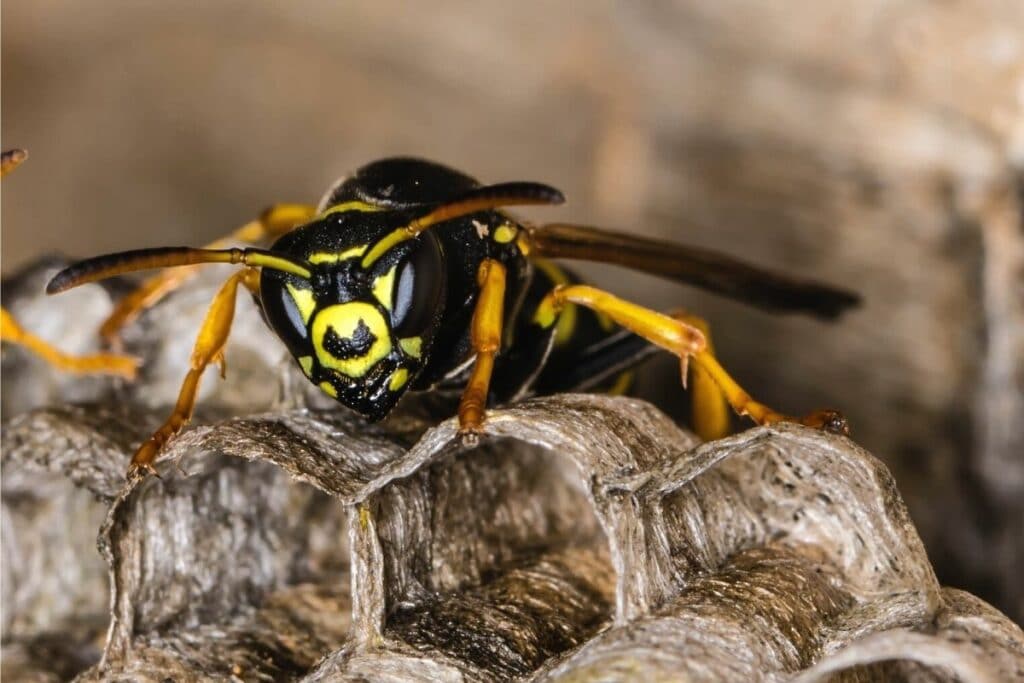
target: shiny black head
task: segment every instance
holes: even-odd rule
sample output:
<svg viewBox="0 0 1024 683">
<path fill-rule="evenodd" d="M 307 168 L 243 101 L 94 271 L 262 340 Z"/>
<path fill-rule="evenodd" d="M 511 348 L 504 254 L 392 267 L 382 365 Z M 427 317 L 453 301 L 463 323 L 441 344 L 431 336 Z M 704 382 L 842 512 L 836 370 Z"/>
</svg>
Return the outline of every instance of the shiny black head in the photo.
<svg viewBox="0 0 1024 683">
<path fill-rule="evenodd" d="M 424 365 L 443 312 L 446 279 L 443 253 L 436 237 L 428 232 L 409 239 L 395 240 L 395 212 L 375 212 L 363 209 L 332 212 L 284 237 L 274 245 L 274 251 L 302 258 L 314 266 L 309 280 L 265 269 L 261 278 L 261 298 L 268 323 L 288 347 L 308 378 L 321 389 L 348 407 L 374 420 L 383 418 L 405 392 Z"/>
<path fill-rule="evenodd" d="M 267 321 L 288 347 L 308 378 L 327 394 L 373 420 L 385 416 L 425 366 L 444 313 L 448 271 L 441 243 L 428 227 L 499 206 L 560 203 L 564 199 L 557 190 L 537 183 L 515 182 L 482 187 L 470 177 L 439 164 L 411 158 L 394 158 L 371 163 L 337 184 L 321 202 L 316 220 L 282 237 L 271 250 L 310 265 L 311 272 L 308 278 L 264 267 L 261 278 L 261 298 Z"/>
</svg>

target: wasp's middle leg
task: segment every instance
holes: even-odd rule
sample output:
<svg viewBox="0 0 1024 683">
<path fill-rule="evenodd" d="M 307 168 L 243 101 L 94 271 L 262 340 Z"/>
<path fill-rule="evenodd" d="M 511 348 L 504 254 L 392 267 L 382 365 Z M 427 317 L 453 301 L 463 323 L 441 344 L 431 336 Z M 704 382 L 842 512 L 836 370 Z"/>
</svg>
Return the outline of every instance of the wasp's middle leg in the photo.
<svg viewBox="0 0 1024 683">
<path fill-rule="evenodd" d="M 478 277 L 480 292 L 472 320 L 471 342 L 476 358 L 472 373 L 463 392 L 458 412 L 461 433 L 470 434 L 478 432 L 483 423 L 495 357 L 500 348 L 502 339 L 506 277 L 506 268 L 496 260 L 487 259 L 479 266 Z"/>
<path fill-rule="evenodd" d="M 140 359 L 129 356 L 107 353 L 97 353 L 81 355 L 73 355 L 64 352 L 23 328 L 6 309 L 0 308 L 0 339 L 22 346 L 43 359 L 46 363 L 60 371 L 81 374 L 102 374 L 118 376 L 131 380 L 135 378 Z"/>
<path fill-rule="evenodd" d="M 190 362 L 190 368 L 182 384 L 176 404 L 170 416 L 138 449 L 132 459 L 129 471 L 129 476 L 146 472 L 155 472 L 154 463 L 160 451 L 191 419 L 201 378 L 208 365 L 215 363 L 220 364 L 222 377 L 224 373 L 223 351 L 229 335 L 234 315 L 237 290 L 240 283 L 251 290 L 258 285 L 258 270 L 248 268 L 232 275 L 220 289 L 212 302 L 196 340 Z"/>
<path fill-rule="evenodd" d="M 119 301 L 107 319 L 102 323 L 99 332 L 101 338 L 116 349 L 119 345 L 120 331 L 138 317 L 142 312 L 151 307 L 195 275 L 198 266 L 187 266 L 162 271 L 149 278 Z M 307 222 L 315 215 L 316 209 L 313 205 L 295 204 L 277 204 L 264 211 L 258 219 L 249 222 L 228 235 L 209 244 L 207 248 L 223 248 L 238 242 L 256 243 L 282 235 Z"/>
</svg>

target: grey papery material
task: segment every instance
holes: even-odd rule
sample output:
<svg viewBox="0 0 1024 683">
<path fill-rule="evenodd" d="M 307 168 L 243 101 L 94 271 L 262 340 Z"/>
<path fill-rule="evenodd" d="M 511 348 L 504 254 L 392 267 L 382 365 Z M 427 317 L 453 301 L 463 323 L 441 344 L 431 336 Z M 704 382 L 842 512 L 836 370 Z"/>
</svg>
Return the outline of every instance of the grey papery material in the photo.
<svg viewBox="0 0 1024 683">
<path fill-rule="evenodd" d="M 586 395 L 536 399 L 493 414 L 483 446 L 464 450 L 450 420 L 428 430 L 412 449 L 385 427 L 372 430 L 341 414 L 299 410 L 229 420 L 189 431 L 161 458 L 161 475 L 112 492 L 134 431 L 124 417 L 97 407 L 35 411 L 16 418 L 4 429 L 5 487 L 5 564 L 18 568 L 57 522 L 51 514 L 15 515 L 26 499 L 63 513 L 86 488 L 101 497 L 66 525 L 83 533 L 112 498 L 99 541 L 111 569 L 113 619 L 103 661 L 82 678 L 149 680 L 209 678 L 343 680 L 824 680 L 837 671 L 850 680 L 1006 680 L 1024 671 L 1024 636 L 1016 626 L 977 598 L 939 587 L 886 468 L 846 439 L 792 426 L 756 429 L 701 447 L 644 402 Z M 45 633 L 75 632 L 101 621 L 102 578 L 81 549 L 62 554 L 52 548 L 38 556 L 31 577 L 15 572 L 5 589 L 9 655 L 28 669 L 54 670 L 55 661 L 32 661 Z M 56 583 L 61 567 L 85 566 L 68 586 Z M 60 591 L 62 603 L 45 600 Z"/>
<path fill-rule="evenodd" d="M 853 441 L 793 425 L 754 429 L 704 445 L 641 400 L 578 395 L 534 399 L 492 413 L 479 448 L 465 448 L 456 433 L 456 422 L 429 418 L 430 407 L 409 402 L 392 419 L 371 428 L 341 409 L 310 406 L 289 370 L 228 349 L 229 381 L 213 395 L 197 422 L 170 446 L 159 462 L 161 477 L 125 483 L 127 455 L 164 414 L 127 401 L 114 386 L 98 394 L 93 404 L 35 408 L 7 420 L 3 432 L 3 674 L 5 680 L 1005 681 L 1024 677 L 1024 633 L 996 610 L 968 594 L 940 587 L 890 473 Z M 260 374 L 268 405 L 243 417 L 216 419 L 241 409 L 232 400 L 231 376 Z M 171 325 L 172 303 L 144 326 L 141 338 L 159 339 L 146 325 Z M 100 556 L 90 549 L 98 527 Z"/>
</svg>

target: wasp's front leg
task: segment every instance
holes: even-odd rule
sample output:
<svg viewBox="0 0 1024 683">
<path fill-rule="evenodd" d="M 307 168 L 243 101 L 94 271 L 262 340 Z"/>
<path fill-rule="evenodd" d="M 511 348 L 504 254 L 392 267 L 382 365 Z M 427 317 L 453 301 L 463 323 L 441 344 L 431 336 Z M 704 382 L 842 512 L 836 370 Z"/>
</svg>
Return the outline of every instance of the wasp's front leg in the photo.
<svg viewBox="0 0 1024 683">
<path fill-rule="evenodd" d="M 198 266 L 187 266 L 169 270 L 164 270 L 149 278 L 121 299 L 101 326 L 99 332 L 100 337 L 114 348 L 120 347 L 120 332 L 143 312 L 180 287 L 197 273 Z M 210 243 L 206 248 L 217 249 L 228 247 L 239 242 L 255 244 L 282 235 L 307 222 L 314 217 L 316 209 L 313 205 L 283 203 L 274 205 L 262 213 L 260 217 L 235 230 L 227 236 Z"/>
<path fill-rule="evenodd" d="M 471 343 L 476 356 L 472 373 L 462 395 L 458 412 L 461 433 L 467 436 L 478 433 L 485 418 L 486 406 L 495 357 L 501 347 L 506 281 L 506 268 L 496 260 L 487 259 L 482 262 L 478 271 L 478 280 L 480 291 L 474 312 L 471 329 Z"/>
<path fill-rule="evenodd" d="M 234 274 L 226 281 L 213 300 L 196 340 L 190 363 L 190 368 L 184 380 L 175 406 L 170 416 L 137 451 L 132 459 L 128 474 L 129 478 L 147 472 L 155 473 L 154 463 L 161 450 L 191 419 L 201 378 L 207 366 L 213 363 L 220 363 L 223 376 L 223 351 L 229 335 L 234 316 L 237 288 L 240 283 L 251 289 L 257 286 L 259 272 L 254 269 L 245 269 Z"/>
</svg>

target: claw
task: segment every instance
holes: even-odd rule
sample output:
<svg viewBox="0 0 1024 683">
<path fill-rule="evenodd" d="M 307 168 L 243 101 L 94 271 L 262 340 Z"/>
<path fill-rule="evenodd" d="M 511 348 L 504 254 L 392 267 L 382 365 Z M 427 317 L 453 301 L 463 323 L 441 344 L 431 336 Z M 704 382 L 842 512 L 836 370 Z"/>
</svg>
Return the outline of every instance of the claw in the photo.
<svg viewBox="0 0 1024 683">
<path fill-rule="evenodd" d="M 222 350 L 213 358 L 212 362 L 216 364 L 219 369 L 219 373 L 222 380 L 226 379 L 226 360 L 224 352 Z"/>
<path fill-rule="evenodd" d="M 850 436 L 849 424 L 847 420 L 839 411 L 832 409 L 823 409 L 811 413 L 801 419 L 799 423 L 831 433 L 844 436 Z"/>
<path fill-rule="evenodd" d="M 477 430 L 473 429 L 474 430 L 460 430 L 459 435 L 462 445 L 467 448 L 476 448 L 480 443 L 481 434 Z"/>
<path fill-rule="evenodd" d="M 151 474 L 158 479 L 162 478 L 152 463 L 138 463 L 132 462 L 129 467 L 126 474 L 126 479 L 131 482 L 142 479 L 146 476 Z"/>
</svg>

